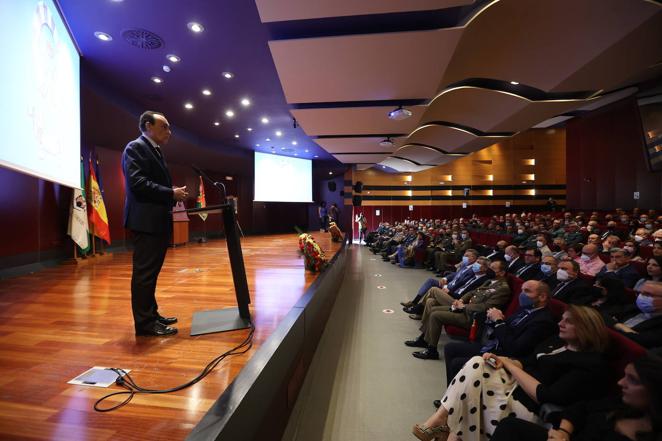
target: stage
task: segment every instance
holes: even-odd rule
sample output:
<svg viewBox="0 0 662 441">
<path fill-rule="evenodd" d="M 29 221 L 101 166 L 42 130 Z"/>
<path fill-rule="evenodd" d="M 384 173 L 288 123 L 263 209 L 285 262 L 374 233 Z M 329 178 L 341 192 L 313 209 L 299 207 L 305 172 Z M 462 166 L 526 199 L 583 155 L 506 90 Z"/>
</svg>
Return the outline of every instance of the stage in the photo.
<svg viewBox="0 0 662 441">
<path fill-rule="evenodd" d="M 0 291 L 0 439 L 127 440 L 178 440 L 185 439 L 261 346 L 274 332 L 303 296 L 319 276 L 305 271 L 296 234 L 248 237 L 242 239 L 242 249 L 252 303 L 250 309 L 256 329 L 253 348 L 245 354 L 232 357 L 223 362 L 203 381 L 183 391 L 165 395 L 137 395 L 128 406 L 109 413 L 98 413 L 93 410 L 93 403 L 103 395 L 121 389 L 116 386 L 107 389 L 68 385 L 68 381 L 93 366 L 117 367 L 131 370 L 131 376 L 142 387 L 158 389 L 168 388 L 189 381 L 213 358 L 239 344 L 248 335 L 246 330 L 189 337 L 192 314 L 196 311 L 236 306 L 225 240 L 216 240 L 169 249 L 156 289 L 160 312 L 164 316 L 177 316 L 179 333 L 172 337 L 134 337 L 130 300 L 131 252 L 115 252 L 112 256 L 95 257 L 82 264 L 64 264 L 29 275 L 1 281 Z M 329 233 L 312 232 L 329 259 L 342 249 L 342 244 L 331 242 Z"/>
</svg>

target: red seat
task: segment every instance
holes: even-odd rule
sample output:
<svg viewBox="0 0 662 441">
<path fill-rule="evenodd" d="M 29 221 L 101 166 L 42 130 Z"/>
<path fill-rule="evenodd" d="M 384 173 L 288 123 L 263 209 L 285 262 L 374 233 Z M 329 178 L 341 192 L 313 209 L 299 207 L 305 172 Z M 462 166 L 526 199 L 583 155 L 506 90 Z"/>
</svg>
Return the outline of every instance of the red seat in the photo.
<svg viewBox="0 0 662 441">
<path fill-rule="evenodd" d="M 639 254 L 642 258 L 647 260 L 651 258 L 653 255 L 652 250 L 653 252 L 653 247 L 646 246 L 642 246 L 639 250 Z"/>
<path fill-rule="evenodd" d="M 632 261 L 631 264 L 639 273 L 642 277 L 648 276 L 647 275 L 647 271 L 646 266 L 647 266 L 646 262 Z"/>
<path fill-rule="evenodd" d="M 613 329 L 608 329 L 610 340 L 610 344 L 605 354 L 611 368 L 612 373 L 612 377 L 610 382 L 615 391 L 619 391 L 616 382 L 623 377 L 626 365 L 646 354 L 646 349 Z"/>
<path fill-rule="evenodd" d="M 600 253 L 599 256 L 602 261 L 606 264 L 610 263 L 610 255 L 607 253 Z"/>
<path fill-rule="evenodd" d="M 582 273 L 580 273 L 578 277 L 583 280 L 584 280 L 592 286 L 595 281 L 595 277 Z"/>
<path fill-rule="evenodd" d="M 507 278 L 509 286 L 510 286 L 512 295 L 509 303 L 506 307 L 504 311 L 505 318 L 511 316 L 519 307 L 519 293 L 521 292 L 524 281 L 518 277 L 508 274 Z"/>
<path fill-rule="evenodd" d="M 557 299 L 551 298 L 548 303 L 548 307 L 555 320 L 560 321 L 564 312 L 567 308 L 567 304 Z"/>
</svg>

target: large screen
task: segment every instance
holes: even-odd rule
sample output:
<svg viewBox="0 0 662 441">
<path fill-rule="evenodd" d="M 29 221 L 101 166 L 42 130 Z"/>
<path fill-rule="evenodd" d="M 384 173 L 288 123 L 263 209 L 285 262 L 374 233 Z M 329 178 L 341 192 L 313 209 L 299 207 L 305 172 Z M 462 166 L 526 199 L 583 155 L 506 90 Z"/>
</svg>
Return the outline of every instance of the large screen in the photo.
<svg viewBox="0 0 662 441">
<path fill-rule="evenodd" d="M 312 202 L 312 162 L 309 160 L 255 152 L 255 201 L 286 202 Z"/>
<path fill-rule="evenodd" d="M 79 80 L 79 54 L 52 0 L 3 1 L 0 16 L 0 45 L 2 56 L 2 80 L 0 84 L 0 132 L 2 136 L 0 147 L 0 165 L 25 173 L 71 187 L 80 187 L 80 103 Z"/>
<path fill-rule="evenodd" d="M 650 171 L 657 172 L 662 171 L 662 95 L 651 96 L 653 97 L 641 98 L 638 102 L 641 118 L 644 137 L 646 158 Z"/>
</svg>

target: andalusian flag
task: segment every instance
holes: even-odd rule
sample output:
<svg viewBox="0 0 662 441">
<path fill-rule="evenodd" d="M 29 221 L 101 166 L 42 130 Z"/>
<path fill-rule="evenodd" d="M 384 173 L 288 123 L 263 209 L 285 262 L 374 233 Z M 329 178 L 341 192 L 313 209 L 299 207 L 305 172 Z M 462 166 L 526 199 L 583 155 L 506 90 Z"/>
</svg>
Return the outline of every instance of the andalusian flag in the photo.
<svg viewBox="0 0 662 441">
<path fill-rule="evenodd" d="M 89 202 L 90 206 L 89 214 L 89 222 L 93 227 L 93 231 L 94 235 L 104 240 L 109 244 L 111 243 L 110 236 L 107 213 L 105 207 L 102 194 L 97 180 L 95 170 L 90 157 L 89 162 L 89 184 L 90 198 Z"/>
<path fill-rule="evenodd" d="M 85 190 L 85 183 L 83 165 L 83 159 L 81 156 L 80 175 L 81 188 L 74 189 L 70 209 L 70 215 L 67 234 L 71 236 L 72 240 L 81 248 L 81 253 L 85 254 L 89 251 L 90 247 L 86 199 Z"/>
<path fill-rule="evenodd" d="M 204 208 L 206 207 L 206 203 L 205 192 L 202 178 L 203 177 L 199 176 L 199 193 L 196 202 L 196 207 L 199 208 Z M 207 213 L 199 213 L 199 215 L 203 221 L 205 221 L 207 217 Z"/>
</svg>

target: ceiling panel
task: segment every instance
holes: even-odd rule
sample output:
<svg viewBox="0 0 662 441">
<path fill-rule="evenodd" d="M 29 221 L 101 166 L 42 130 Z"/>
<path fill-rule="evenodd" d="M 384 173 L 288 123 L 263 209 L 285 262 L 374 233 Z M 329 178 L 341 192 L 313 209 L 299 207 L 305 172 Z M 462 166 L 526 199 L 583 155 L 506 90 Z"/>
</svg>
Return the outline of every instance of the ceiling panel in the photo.
<svg viewBox="0 0 662 441">
<path fill-rule="evenodd" d="M 393 155 L 396 156 L 412 160 L 420 164 L 437 164 L 445 158 L 445 155 L 434 149 L 422 146 L 406 145 L 397 150 Z"/>
<path fill-rule="evenodd" d="M 383 147 L 378 144 L 385 138 L 379 137 L 363 137 L 359 138 L 331 138 L 315 139 L 315 142 L 329 153 L 346 153 L 355 152 L 378 153 L 390 153 L 393 151 L 404 142 L 404 138 L 395 138 L 391 140 L 396 144 L 392 147 Z"/>
<path fill-rule="evenodd" d="M 408 133 L 414 130 L 427 107 L 423 106 L 411 106 L 406 108 L 414 114 L 409 118 L 399 121 L 388 119 L 388 112 L 394 110 L 395 106 L 381 106 L 377 107 L 356 107 L 334 108 L 302 109 L 294 109 L 291 113 L 308 136 L 355 134 L 359 135 L 368 134 L 385 134 Z"/>
<path fill-rule="evenodd" d="M 403 160 L 395 158 L 389 157 L 380 162 L 380 164 L 393 169 L 399 172 L 412 172 L 412 173 L 426 170 L 435 167 L 431 165 L 427 166 L 418 166 L 408 161 Z"/>
<path fill-rule="evenodd" d="M 434 95 L 462 32 L 461 27 L 428 31 L 421 31 L 270 41 L 269 45 L 287 102 L 292 103 L 302 103 L 412 99 L 426 99 Z"/>
<path fill-rule="evenodd" d="M 475 139 L 475 135 L 459 129 L 435 124 L 430 124 L 422 126 L 410 134 L 407 141 L 409 143 L 420 143 L 433 146 L 448 151 L 457 149 Z"/>
<path fill-rule="evenodd" d="M 338 160 L 343 163 L 349 164 L 350 163 L 378 163 L 382 161 L 388 157 L 387 154 L 334 154 L 333 156 Z"/>
<path fill-rule="evenodd" d="M 591 102 L 591 100 L 581 100 L 577 101 L 561 101 L 531 102 L 523 109 L 511 115 L 506 117 L 499 123 L 492 127 L 491 131 L 516 132 L 525 130 L 551 117 L 571 111 L 579 108 L 587 103 Z"/>
<path fill-rule="evenodd" d="M 262 23 L 281 21 L 302 20 L 346 16 L 393 13 L 442 9 L 473 4 L 474 0 L 418 0 L 414 2 L 407 0 L 319 0 L 315 1 L 307 0 L 255 0 Z"/>
</svg>

